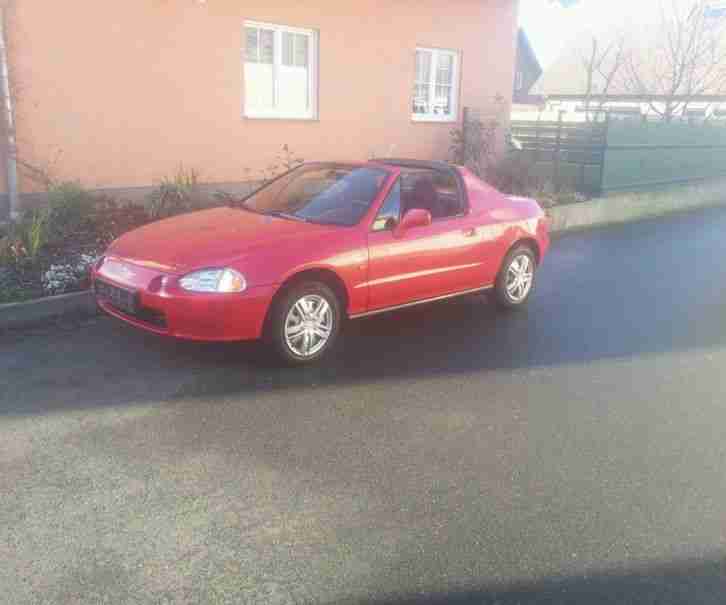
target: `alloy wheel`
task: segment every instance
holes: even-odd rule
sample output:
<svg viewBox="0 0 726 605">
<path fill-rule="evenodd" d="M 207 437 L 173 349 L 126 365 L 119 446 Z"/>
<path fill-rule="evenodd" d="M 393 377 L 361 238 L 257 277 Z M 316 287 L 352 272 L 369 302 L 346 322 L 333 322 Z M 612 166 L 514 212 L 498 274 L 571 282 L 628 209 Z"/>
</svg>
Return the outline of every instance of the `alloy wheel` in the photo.
<svg viewBox="0 0 726 605">
<path fill-rule="evenodd" d="M 286 318 L 284 328 L 284 336 L 286 345 L 293 354 L 301 358 L 306 358 L 314 356 L 324 348 L 330 338 L 333 329 L 334 315 L 332 307 L 322 296 L 315 294 L 307 294 L 295 302 L 291 307 Z"/>
<path fill-rule="evenodd" d="M 506 288 L 507 294 L 514 303 L 520 303 L 525 299 L 529 293 L 533 283 L 533 279 L 534 271 L 533 264 L 529 256 L 525 254 L 519 254 L 513 258 L 507 270 L 506 281 Z"/>
</svg>

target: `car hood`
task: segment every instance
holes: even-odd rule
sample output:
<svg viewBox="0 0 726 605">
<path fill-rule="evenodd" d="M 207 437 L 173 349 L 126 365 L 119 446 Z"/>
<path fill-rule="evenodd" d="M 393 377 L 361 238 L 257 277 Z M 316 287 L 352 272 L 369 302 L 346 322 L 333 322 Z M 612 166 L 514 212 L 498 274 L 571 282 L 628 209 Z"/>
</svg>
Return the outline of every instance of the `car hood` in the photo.
<svg viewBox="0 0 726 605">
<path fill-rule="evenodd" d="M 221 265 L 247 255 L 257 248 L 273 245 L 279 241 L 327 231 L 331 227 L 262 215 L 231 207 L 223 207 L 186 214 L 152 223 L 127 233 L 115 240 L 109 248 L 107 254 L 136 264 L 168 272 L 179 273 L 198 268 Z"/>
</svg>

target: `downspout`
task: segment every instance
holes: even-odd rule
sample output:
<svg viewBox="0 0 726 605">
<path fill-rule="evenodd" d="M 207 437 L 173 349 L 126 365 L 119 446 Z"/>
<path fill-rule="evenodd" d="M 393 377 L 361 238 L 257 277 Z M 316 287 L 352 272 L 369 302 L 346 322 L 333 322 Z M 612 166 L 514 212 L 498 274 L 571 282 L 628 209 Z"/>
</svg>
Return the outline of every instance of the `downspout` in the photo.
<svg viewBox="0 0 726 605">
<path fill-rule="evenodd" d="M 17 156 L 13 102 L 11 92 L 6 37 L 6 20 L 7 10 L 5 6 L 0 3 L 0 92 L 3 98 L 3 114 L 7 137 L 6 159 L 7 181 L 10 216 L 11 220 L 16 219 L 19 215 L 20 210 L 19 206 Z"/>
</svg>

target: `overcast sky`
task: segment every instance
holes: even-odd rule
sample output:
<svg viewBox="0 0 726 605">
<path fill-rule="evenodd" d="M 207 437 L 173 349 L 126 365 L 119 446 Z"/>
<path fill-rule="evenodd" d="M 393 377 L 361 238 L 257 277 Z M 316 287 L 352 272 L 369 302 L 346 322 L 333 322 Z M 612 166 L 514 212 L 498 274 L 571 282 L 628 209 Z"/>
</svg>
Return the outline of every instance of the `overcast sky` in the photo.
<svg viewBox="0 0 726 605">
<path fill-rule="evenodd" d="M 631 26 L 634 22 L 642 23 L 644 27 L 649 23 L 658 23 L 658 0 L 580 0 L 574 7 L 562 8 L 559 3 L 548 0 L 520 0 L 520 25 L 525 29 L 540 62 L 545 70 L 576 38 L 581 38 L 584 33 L 592 33 L 619 26 L 627 21 Z"/>
</svg>

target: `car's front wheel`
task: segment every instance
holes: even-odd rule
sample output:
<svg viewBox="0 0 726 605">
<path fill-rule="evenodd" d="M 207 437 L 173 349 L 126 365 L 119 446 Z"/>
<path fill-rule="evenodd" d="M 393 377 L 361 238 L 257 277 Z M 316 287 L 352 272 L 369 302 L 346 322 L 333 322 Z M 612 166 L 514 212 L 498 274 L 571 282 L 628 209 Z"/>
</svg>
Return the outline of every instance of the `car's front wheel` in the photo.
<svg viewBox="0 0 726 605">
<path fill-rule="evenodd" d="M 277 354 L 288 364 L 300 365 L 315 362 L 326 354 L 336 341 L 340 329 L 341 319 L 340 304 L 336 295 L 326 284 L 318 282 L 305 282 L 293 286 L 287 290 L 273 306 L 269 320 L 267 337 Z"/>
<path fill-rule="evenodd" d="M 530 247 L 521 244 L 512 249 L 504 259 L 495 287 L 495 293 L 498 305 L 506 309 L 515 309 L 524 306 L 530 298 L 535 282 L 536 259 Z"/>
</svg>

